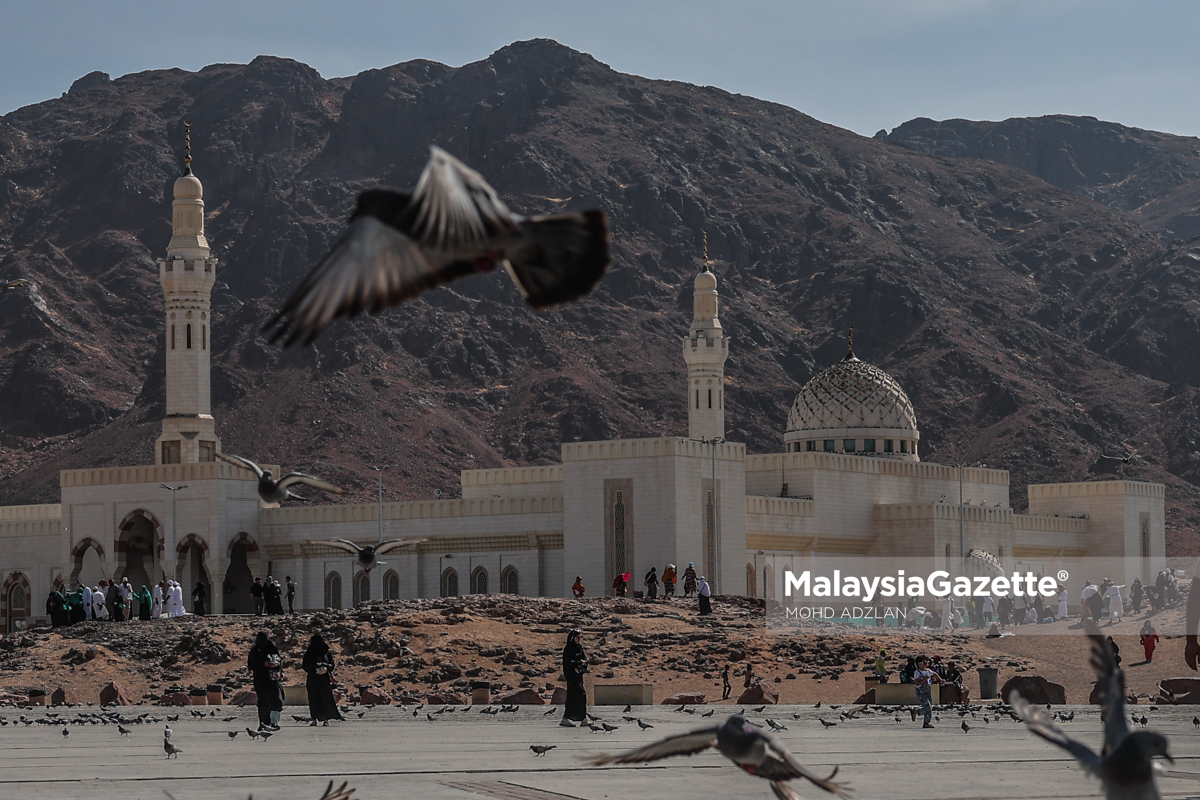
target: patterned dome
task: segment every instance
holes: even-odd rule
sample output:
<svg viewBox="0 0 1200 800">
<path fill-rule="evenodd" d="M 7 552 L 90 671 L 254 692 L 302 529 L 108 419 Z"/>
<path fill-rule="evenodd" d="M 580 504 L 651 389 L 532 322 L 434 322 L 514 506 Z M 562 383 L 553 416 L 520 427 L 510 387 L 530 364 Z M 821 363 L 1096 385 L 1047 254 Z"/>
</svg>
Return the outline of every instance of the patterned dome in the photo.
<svg viewBox="0 0 1200 800">
<path fill-rule="evenodd" d="M 915 414 L 910 400 L 897 382 L 881 369 L 861 361 L 851 353 L 846 358 L 819 372 L 799 392 L 788 415 L 787 434 L 805 431 L 824 431 L 836 429 L 883 429 L 909 431 L 917 431 Z"/>
</svg>

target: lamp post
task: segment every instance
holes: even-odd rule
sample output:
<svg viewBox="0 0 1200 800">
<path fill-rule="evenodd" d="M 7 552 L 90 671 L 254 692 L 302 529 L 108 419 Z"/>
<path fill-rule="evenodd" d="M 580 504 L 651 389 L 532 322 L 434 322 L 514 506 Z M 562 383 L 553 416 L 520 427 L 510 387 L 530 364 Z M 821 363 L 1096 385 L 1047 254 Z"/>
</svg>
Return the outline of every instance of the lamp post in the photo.
<svg viewBox="0 0 1200 800">
<path fill-rule="evenodd" d="M 719 521 L 718 508 L 719 504 L 716 477 L 716 446 L 725 441 L 723 437 L 702 438 L 693 439 L 712 447 L 711 456 L 711 462 L 712 466 L 711 479 L 713 498 L 713 520 L 713 574 L 710 585 L 713 589 L 715 595 L 718 582 L 719 560 L 719 552 L 717 544 L 719 540 Z"/>
<path fill-rule="evenodd" d="M 171 580 L 177 580 L 176 567 L 177 569 L 177 560 L 175 556 L 175 549 L 177 545 L 177 529 L 176 500 L 177 492 L 189 486 L 185 484 L 172 486 L 168 484 L 160 484 L 160 487 L 171 492 L 172 502 L 172 540 L 167 556 L 170 560 L 171 566 Z M 167 573 L 164 568 L 164 575 Z"/>
<path fill-rule="evenodd" d="M 382 477 L 385 470 L 397 466 L 395 465 L 371 466 L 371 468 L 377 471 L 378 479 L 377 507 L 378 527 L 378 540 L 379 544 L 383 544 L 384 526 L 382 511 Z M 380 588 L 380 599 L 382 599 L 382 592 L 383 582 L 381 577 L 379 582 Z M 369 573 L 364 573 L 367 575 L 368 587 L 368 596 L 371 591 L 369 577 Z"/>
</svg>

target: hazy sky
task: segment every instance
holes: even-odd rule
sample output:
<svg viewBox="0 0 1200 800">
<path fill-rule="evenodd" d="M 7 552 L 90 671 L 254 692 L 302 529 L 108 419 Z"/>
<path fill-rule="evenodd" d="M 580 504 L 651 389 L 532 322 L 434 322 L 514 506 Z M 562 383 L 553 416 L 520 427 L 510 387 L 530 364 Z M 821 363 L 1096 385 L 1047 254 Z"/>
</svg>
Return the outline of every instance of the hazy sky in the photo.
<svg viewBox="0 0 1200 800">
<path fill-rule="evenodd" d="M 1189 135 L 1200 135 L 1200 2 L 1109 2 L 1102 0 L 854 0 L 756 2 L 752 0 L 594 0 L 588 3 L 487 0 L 453 0 L 344 2 L 225 0 L 185 3 L 125 0 L 0 0 L 0 113 L 60 95 L 77 78 L 96 69 L 113 75 L 172 67 L 194 70 L 213 62 L 246 62 L 263 53 L 303 60 L 329 78 L 420 57 L 456 66 L 481 59 L 512 41 L 545 36 L 585 52 L 623 72 L 709 85 L 786 104 L 826 121 L 869 135 L 914 117 L 990 119 L 1058 113 L 1088 115 L 1133 126 Z"/>
</svg>

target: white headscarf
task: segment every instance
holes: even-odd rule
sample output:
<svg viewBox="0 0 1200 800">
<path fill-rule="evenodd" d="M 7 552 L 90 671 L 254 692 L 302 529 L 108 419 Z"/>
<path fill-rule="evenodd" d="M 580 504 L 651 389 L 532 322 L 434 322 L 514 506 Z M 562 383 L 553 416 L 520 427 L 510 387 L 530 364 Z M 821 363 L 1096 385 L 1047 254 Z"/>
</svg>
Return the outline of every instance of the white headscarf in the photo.
<svg viewBox="0 0 1200 800">
<path fill-rule="evenodd" d="M 707 581 L 706 577 L 702 576 L 699 578 L 698 589 L 698 595 L 707 597 L 711 595 L 711 590 Z"/>
</svg>

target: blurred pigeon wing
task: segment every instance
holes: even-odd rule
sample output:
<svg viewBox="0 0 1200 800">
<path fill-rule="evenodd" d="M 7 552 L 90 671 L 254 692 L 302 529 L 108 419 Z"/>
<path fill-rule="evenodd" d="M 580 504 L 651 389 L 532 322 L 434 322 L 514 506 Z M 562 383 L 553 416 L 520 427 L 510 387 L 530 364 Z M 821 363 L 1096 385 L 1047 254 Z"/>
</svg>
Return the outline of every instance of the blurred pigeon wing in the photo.
<svg viewBox="0 0 1200 800">
<path fill-rule="evenodd" d="M 575 300 L 590 291 L 604 275 L 611 261 L 607 220 L 602 211 L 590 211 L 582 213 L 535 217 L 521 222 L 522 243 L 505 251 L 507 271 L 531 306 L 539 308 Z"/>
<path fill-rule="evenodd" d="M 473 245 L 481 245 L 487 238 L 503 233 L 518 233 L 517 220 L 482 176 L 435 145 L 431 150 L 431 157 L 411 197 L 418 213 L 411 232 L 423 245 L 437 250 L 450 251 Z"/>
<path fill-rule="evenodd" d="M 323 545 L 336 548 L 357 556 L 361 549 L 352 543 L 341 539 L 332 539 L 334 540 L 309 541 L 310 544 Z"/>
<path fill-rule="evenodd" d="M 346 491 L 334 485 L 303 473 L 292 472 L 285 475 L 279 480 L 279 488 L 285 488 L 297 484 L 307 485 L 328 492 L 338 494 L 345 494 Z"/>
<path fill-rule="evenodd" d="M 1097 774 L 1102 762 L 1101 757 L 1085 745 L 1072 739 L 1056 726 L 1042 708 L 1033 706 L 1016 691 L 1012 691 L 1009 696 L 1008 701 L 1014 711 L 1026 724 L 1029 730 L 1045 740 L 1062 748 L 1070 753 L 1091 772 Z"/>
<path fill-rule="evenodd" d="M 419 544 L 428 541 L 428 537 L 424 538 L 397 540 L 392 540 L 386 541 L 376 547 L 375 551 L 377 555 L 381 555 L 396 549 L 407 546 Z"/>
<path fill-rule="evenodd" d="M 677 755 L 690 755 L 701 752 L 716 745 L 718 728 L 712 727 L 674 736 L 622 754 L 598 756 L 587 762 L 595 766 L 618 763 L 646 763 Z"/>
<path fill-rule="evenodd" d="M 772 781 L 778 781 L 805 778 L 817 786 L 840 797 L 848 797 L 848 790 L 843 786 L 832 781 L 838 771 L 836 767 L 828 777 L 820 778 L 803 766 L 777 737 L 764 731 L 758 733 L 768 744 L 767 758 L 755 768 L 754 774 Z"/>
<path fill-rule="evenodd" d="M 313 342 L 333 320 L 340 317 L 353 317 L 364 311 L 374 314 L 419 294 L 423 291 L 469 273 L 470 265 L 454 264 L 441 272 L 429 263 L 416 242 L 373 216 L 363 215 L 351 221 L 347 230 L 330 251 L 304 279 L 277 315 L 263 329 L 277 328 L 271 337 L 273 341 L 286 334 L 285 346 L 302 338 L 306 344 Z"/>
<path fill-rule="evenodd" d="M 263 472 L 257 464 L 245 458 L 238 456 L 233 456 L 222 453 L 216 453 L 217 457 L 229 463 L 244 467 L 252 471 L 258 478 L 262 478 Z"/>
<path fill-rule="evenodd" d="M 1106 755 L 1114 751 L 1117 747 L 1131 732 L 1125 714 L 1125 690 L 1124 675 L 1116 663 L 1111 647 L 1094 623 L 1089 623 L 1086 629 L 1088 635 L 1092 642 L 1091 664 L 1097 675 L 1098 685 L 1104 696 L 1103 700 L 1106 714 L 1104 747 L 1101 752 Z"/>
<path fill-rule="evenodd" d="M 319 800 L 349 800 L 355 790 L 354 788 L 347 789 L 348 782 L 343 782 L 343 784 L 335 790 L 333 787 L 333 781 L 331 780 L 325 792 Z"/>
</svg>

